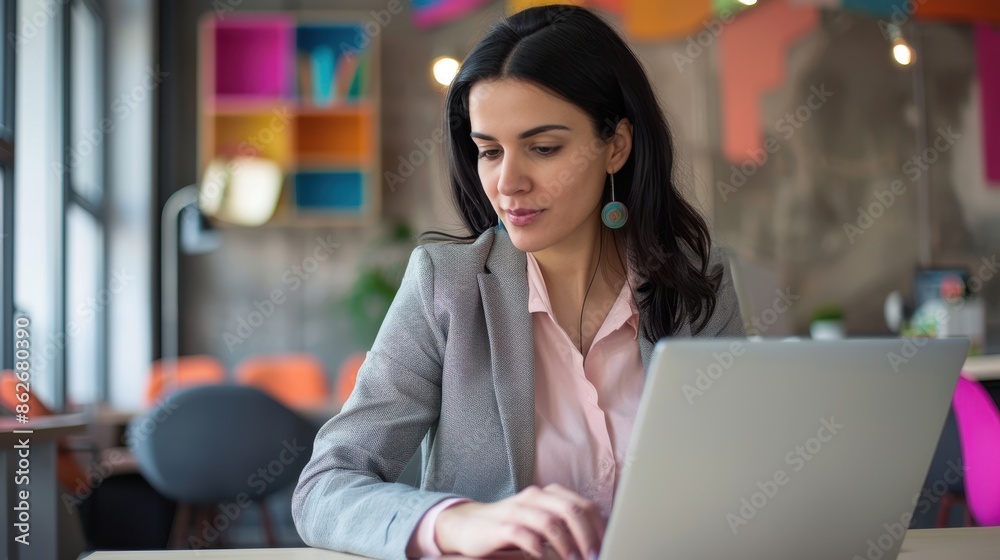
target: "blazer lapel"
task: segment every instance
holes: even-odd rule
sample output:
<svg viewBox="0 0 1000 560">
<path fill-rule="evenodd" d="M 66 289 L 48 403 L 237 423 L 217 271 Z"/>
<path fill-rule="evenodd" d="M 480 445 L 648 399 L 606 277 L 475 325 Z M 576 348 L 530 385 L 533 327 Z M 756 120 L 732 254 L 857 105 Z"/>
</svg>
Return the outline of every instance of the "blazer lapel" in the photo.
<svg viewBox="0 0 1000 560">
<path fill-rule="evenodd" d="M 639 338 L 640 348 L 644 374 L 648 375 L 648 370 L 652 352 L 655 345 L 644 336 L 640 334 Z"/>
<path fill-rule="evenodd" d="M 527 259 L 525 254 L 514 247 L 506 231 L 495 231 L 494 239 L 487 261 L 487 270 L 478 274 L 478 278 L 489 340 L 489 348 L 498 407 L 516 492 L 534 483 L 535 444 L 534 423 L 534 353 L 533 320 L 528 310 Z"/>
</svg>

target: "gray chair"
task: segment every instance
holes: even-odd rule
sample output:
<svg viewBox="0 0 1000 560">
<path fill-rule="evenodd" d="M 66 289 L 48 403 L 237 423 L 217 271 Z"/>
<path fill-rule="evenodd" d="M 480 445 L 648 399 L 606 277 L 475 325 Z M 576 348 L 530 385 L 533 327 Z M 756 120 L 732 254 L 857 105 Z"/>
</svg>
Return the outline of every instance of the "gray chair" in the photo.
<svg viewBox="0 0 1000 560">
<path fill-rule="evenodd" d="M 276 546 L 273 528 L 263 500 L 275 492 L 295 483 L 301 470 L 309 460 L 317 428 L 292 410 L 255 388 L 235 385 L 206 385 L 193 387 L 173 393 L 154 409 L 130 422 L 126 438 L 142 473 L 155 489 L 180 503 L 173 525 L 172 546 L 181 548 L 193 524 L 196 532 L 188 538 L 186 543 L 198 548 L 212 546 L 251 504 L 259 504 L 269 546 Z"/>
</svg>

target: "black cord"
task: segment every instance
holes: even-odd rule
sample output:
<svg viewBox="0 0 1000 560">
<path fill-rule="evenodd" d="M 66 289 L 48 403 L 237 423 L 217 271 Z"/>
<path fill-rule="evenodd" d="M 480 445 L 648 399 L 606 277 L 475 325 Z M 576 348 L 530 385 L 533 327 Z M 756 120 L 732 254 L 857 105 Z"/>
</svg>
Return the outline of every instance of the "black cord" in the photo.
<svg viewBox="0 0 1000 560">
<path fill-rule="evenodd" d="M 612 234 L 612 238 L 615 245 L 616 253 L 619 259 L 619 263 L 623 265 L 625 282 L 629 285 L 629 290 L 633 297 L 633 302 L 637 303 L 635 291 L 628 274 L 629 266 L 627 261 L 628 260 L 622 257 L 621 249 L 618 244 L 618 237 Z"/>
<path fill-rule="evenodd" d="M 602 252 L 604 241 L 603 231 L 599 243 L 599 252 L 595 269 L 586 292 L 581 309 L 579 330 L 580 344 L 580 349 L 581 357 L 583 354 L 583 334 L 582 329 L 583 321 L 583 317 L 586 305 L 586 301 L 594 281 L 598 269 L 600 269 Z"/>
</svg>

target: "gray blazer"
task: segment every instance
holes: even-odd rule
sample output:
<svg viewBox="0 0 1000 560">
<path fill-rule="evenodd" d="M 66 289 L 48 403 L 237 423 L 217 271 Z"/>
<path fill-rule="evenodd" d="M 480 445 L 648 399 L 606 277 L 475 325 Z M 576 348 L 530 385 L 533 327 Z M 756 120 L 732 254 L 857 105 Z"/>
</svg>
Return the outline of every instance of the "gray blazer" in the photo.
<svg viewBox="0 0 1000 560">
<path fill-rule="evenodd" d="M 311 459 L 301 474 L 292 499 L 293 518 L 299 534 L 307 545 L 386 559 L 404 559 L 406 546 L 422 515 L 442 499 L 464 496 L 482 502 L 494 502 L 511 496 L 533 483 L 535 458 L 534 413 L 534 354 L 533 321 L 528 310 L 527 255 L 513 246 L 507 231 L 492 227 L 471 244 L 426 244 L 413 250 L 399 290 L 359 373 L 354 391 L 340 413 L 326 423 L 318 433 Z M 709 264 L 725 267 L 715 311 L 698 337 L 744 336 L 743 324 L 726 257 L 713 247 Z M 395 482 L 421 443 L 423 471 L 420 489 Z M 639 335 L 642 364 L 647 368 L 654 344 Z M 675 336 L 691 336 L 691 324 L 686 322 Z"/>
</svg>

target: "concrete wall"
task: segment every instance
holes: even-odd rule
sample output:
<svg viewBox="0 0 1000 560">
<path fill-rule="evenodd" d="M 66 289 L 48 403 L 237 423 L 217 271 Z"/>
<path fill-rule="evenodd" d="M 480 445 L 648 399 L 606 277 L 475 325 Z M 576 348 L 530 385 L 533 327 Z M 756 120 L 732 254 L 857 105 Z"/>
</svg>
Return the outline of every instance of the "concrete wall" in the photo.
<svg viewBox="0 0 1000 560">
<path fill-rule="evenodd" d="M 917 196 L 902 166 L 913 155 L 915 134 L 912 78 L 894 65 L 874 19 L 833 12 L 789 54 L 789 80 L 764 100 L 764 123 L 772 123 L 805 101 L 812 85 L 825 84 L 836 93 L 736 194 L 722 201 L 715 184 L 729 175 L 729 165 L 722 159 L 715 44 L 690 64 L 680 68 L 673 55 L 684 52 L 685 42 L 634 45 L 650 74 L 678 141 L 678 180 L 713 222 L 718 241 L 731 247 L 742 260 L 772 273 L 777 283 L 800 297 L 786 319 L 789 330 L 805 334 L 813 307 L 827 301 L 844 304 L 851 334 L 888 333 L 881 319 L 882 301 L 891 289 L 908 289 L 917 258 Z M 362 348 L 337 304 L 352 284 L 357 265 L 374 257 L 370 244 L 378 232 L 355 229 L 262 228 L 224 231 L 221 250 L 183 260 L 181 353 L 207 352 L 220 356 L 229 366 L 255 352 L 304 351 L 318 354 L 333 371 L 347 354 Z M 924 25 L 929 130 L 951 125 L 960 138 L 930 169 L 932 250 L 935 264 L 972 264 L 1000 249 L 1000 192 L 983 184 L 971 35 L 965 26 Z M 426 32 L 412 27 L 408 5 L 382 31 L 382 162 L 390 172 L 439 126 L 443 96 L 428 79 L 429 60 L 448 51 L 460 58 L 506 6 L 496 1 L 464 21 Z M 417 230 L 458 228 L 446 196 L 443 163 L 437 159 L 419 166 L 403 184 L 383 192 L 385 218 L 406 218 Z M 183 39 L 174 46 L 177 82 L 175 134 L 164 137 L 173 155 L 171 178 L 160 185 L 161 194 L 196 181 L 195 43 Z M 897 179 L 905 180 L 910 188 L 877 223 L 851 244 L 842 226 L 857 219 L 857 207 L 874 201 L 872 192 Z M 227 346 L 225 339 L 271 290 L 284 287 L 289 298 L 241 345 Z M 340 245 L 336 258 L 325 261 L 293 292 L 281 277 L 295 265 L 301 265 L 317 244 L 316 237 L 330 235 Z M 208 1 L 178 0 L 175 9 L 177 32 L 193 36 L 197 18 L 212 7 Z M 238 9 L 330 9 L 330 1 L 281 2 L 243 0 Z M 337 8 L 366 11 L 386 8 L 385 0 L 337 1 Z M 999 282 L 987 282 L 984 290 L 996 319 Z M 998 346 L 998 326 L 994 320 L 991 345 Z M 381 257 L 405 260 L 407 251 Z"/>
</svg>

